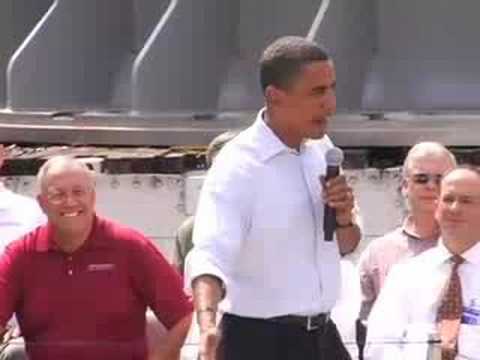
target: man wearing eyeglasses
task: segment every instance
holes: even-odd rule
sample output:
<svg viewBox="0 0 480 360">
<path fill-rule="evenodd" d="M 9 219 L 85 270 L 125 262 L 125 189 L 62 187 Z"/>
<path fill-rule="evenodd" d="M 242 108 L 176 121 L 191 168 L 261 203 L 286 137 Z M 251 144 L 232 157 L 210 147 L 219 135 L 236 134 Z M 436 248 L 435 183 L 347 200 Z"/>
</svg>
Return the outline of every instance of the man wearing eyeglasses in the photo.
<svg viewBox="0 0 480 360">
<path fill-rule="evenodd" d="M 147 356 L 145 325 L 145 316 L 147 307 L 151 308 L 157 317 L 168 330 L 154 359 L 177 359 L 190 323 L 192 304 L 184 293 L 181 278 L 152 243 L 149 239 L 134 230 L 98 216 L 95 212 L 95 181 L 92 172 L 79 160 L 64 156 L 52 158 L 43 165 L 37 177 L 39 191 L 38 200 L 49 222 L 9 245 L 0 261 L 0 334 L 3 333 L 6 322 L 15 313 L 25 340 L 29 360 L 44 359 L 94 360 L 112 359 L 146 360 Z"/>
<path fill-rule="evenodd" d="M 407 215 L 402 225 L 394 230 L 379 238 L 373 240 L 367 247 L 362 254 L 359 261 L 359 270 L 361 282 L 362 298 L 360 320 L 366 320 L 390 269 L 393 265 L 407 258 L 415 256 L 436 245 L 439 237 L 439 228 L 434 216 L 440 189 L 440 183 L 444 174 L 445 174 L 456 166 L 456 161 L 452 153 L 441 144 L 434 142 L 421 142 L 412 147 L 408 153 L 403 165 L 401 190 L 407 204 Z"/>
</svg>

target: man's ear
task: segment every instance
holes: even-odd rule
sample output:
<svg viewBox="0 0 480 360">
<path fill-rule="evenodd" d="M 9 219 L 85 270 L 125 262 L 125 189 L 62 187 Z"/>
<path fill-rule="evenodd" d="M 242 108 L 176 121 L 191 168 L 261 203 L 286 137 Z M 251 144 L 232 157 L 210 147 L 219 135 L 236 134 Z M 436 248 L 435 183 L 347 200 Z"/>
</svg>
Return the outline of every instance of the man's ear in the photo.
<svg viewBox="0 0 480 360">
<path fill-rule="evenodd" d="M 281 105 L 283 102 L 285 95 L 283 90 L 278 88 L 273 85 L 268 85 L 266 89 L 265 90 L 265 97 L 268 104 L 273 105 Z"/>
<path fill-rule="evenodd" d="M 36 199 L 40 207 L 45 214 L 45 200 L 41 194 L 38 194 L 36 197 Z"/>
<path fill-rule="evenodd" d="M 408 194 L 407 189 L 408 184 L 406 179 L 402 179 L 401 181 L 400 188 L 401 193 L 404 198 L 407 198 Z"/>
</svg>

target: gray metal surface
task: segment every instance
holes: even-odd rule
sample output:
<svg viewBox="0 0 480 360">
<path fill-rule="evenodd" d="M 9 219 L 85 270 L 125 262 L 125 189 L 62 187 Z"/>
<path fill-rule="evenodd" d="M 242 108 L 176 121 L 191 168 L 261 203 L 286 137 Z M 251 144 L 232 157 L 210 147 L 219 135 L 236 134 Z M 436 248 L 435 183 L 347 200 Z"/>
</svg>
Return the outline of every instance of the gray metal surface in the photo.
<svg viewBox="0 0 480 360">
<path fill-rule="evenodd" d="M 282 1 L 272 0 L 237 0 L 238 11 L 236 20 L 237 28 L 234 36 L 231 40 L 234 45 L 234 51 L 230 54 L 228 68 L 221 85 L 218 107 L 220 111 L 251 111 L 258 108 L 263 102 L 258 76 L 258 61 L 265 46 L 279 36 L 288 35 L 306 36 L 313 22 L 315 15 L 323 0 Z"/>
<path fill-rule="evenodd" d="M 0 107 L 6 106 L 6 76 L 8 63 L 15 50 L 27 36 L 49 7 L 54 0 L 2 0 L 0 3 Z"/>
<path fill-rule="evenodd" d="M 339 144 L 347 146 L 385 146 L 408 145 L 421 138 L 430 138 L 456 145 L 477 145 L 478 111 L 473 116 L 453 115 L 466 110 L 479 110 L 480 74 L 477 68 L 480 58 L 480 49 L 474 45 L 480 24 L 477 20 L 480 4 L 477 0 L 448 1 L 442 0 L 388 2 L 376 0 L 304 0 L 296 2 L 285 0 L 62 0 L 5 0 L 0 3 L 0 107 L 5 104 L 10 109 L 0 114 L 1 141 L 6 141 L 96 144 L 145 144 L 166 145 L 208 142 L 214 135 L 228 128 L 245 126 L 262 103 L 256 64 L 261 52 L 270 41 L 281 35 L 306 35 L 310 33 L 330 49 L 336 62 L 338 103 L 339 112 L 355 116 L 338 115 L 331 131 Z M 375 110 L 379 115 L 390 110 L 429 114 L 400 116 L 387 121 L 370 122 L 361 113 Z M 318 28 L 313 25 L 320 7 L 330 4 Z"/>
<path fill-rule="evenodd" d="M 237 1 L 211 0 L 172 0 L 167 11 L 146 43 L 136 60 L 133 70 L 133 103 L 132 110 L 139 113 L 152 113 L 176 111 L 182 113 L 215 112 L 219 86 L 223 77 L 232 45 L 230 41 L 236 23 L 234 15 Z"/>
<path fill-rule="evenodd" d="M 53 6 L 11 59 L 8 71 L 8 106 L 14 110 L 76 110 L 95 109 L 99 110 L 130 109 L 131 72 L 136 49 L 141 48 L 145 39 L 164 10 L 167 1 L 155 1 L 156 11 L 152 11 L 154 2 L 145 0 L 133 2 L 132 0 L 56 0 Z"/>
<path fill-rule="evenodd" d="M 0 113 L 0 142 L 13 143 L 78 144 L 153 146 L 194 145 L 205 145 L 217 135 L 226 130 L 246 127 L 252 123 L 255 113 L 247 112 L 243 113 L 223 113 L 220 117 L 212 119 L 195 119 L 191 117 L 172 114 L 168 116 L 128 116 L 116 114 L 111 115 L 92 113 L 78 114 L 71 117 L 61 117 L 53 118 L 48 114 L 19 114 Z M 335 142 L 341 147 L 396 147 L 409 146 L 423 140 L 439 141 L 450 146 L 480 146 L 480 114 L 446 113 L 442 115 L 434 115 L 399 113 L 390 113 L 381 120 L 370 120 L 368 117 L 356 114 L 339 114 L 331 120 L 329 133 Z"/>
<path fill-rule="evenodd" d="M 360 111 L 363 107 L 362 103 L 364 88 L 377 45 L 377 1 L 373 0 L 365 1 L 339 0 L 332 0 L 320 26 L 314 36 L 315 40 L 326 45 L 332 55 L 335 62 L 337 81 L 337 107 L 344 111 Z"/>
<path fill-rule="evenodd" d="M 480 23 L 477 18 L 480 11 L 480 2 L 476 0 L 462 0 L 458 1 L 442 0 L 423 1 L 405 0 L 401 1 L 376 1 L 377 12 L 376 29 L 378 44 L 363 91 L 363 109 L 399 110 L 425 110 L 480 109 L 480 74 L 478 67 L 480 56 L 480 49 L 477 45 L 477 37 L 480 31 Z"/>
</svg>

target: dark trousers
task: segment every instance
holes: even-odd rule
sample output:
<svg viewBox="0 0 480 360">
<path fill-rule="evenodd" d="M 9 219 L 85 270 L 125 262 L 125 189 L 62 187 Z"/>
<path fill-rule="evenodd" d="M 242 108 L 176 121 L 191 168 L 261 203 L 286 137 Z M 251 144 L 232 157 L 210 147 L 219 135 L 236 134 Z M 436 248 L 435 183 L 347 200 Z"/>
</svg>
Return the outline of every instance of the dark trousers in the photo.
<svg viewBox="0 0 480 360">
<path fill-rule="evenodd" d="M 352 360 L 343 344 L 335 324 L 331 320 L 321 328 L 311 331 L 292 324 L 277 323 L 269 320 L 241 317 L 229 314 L 224 314 L 221 324 L 222 334 L 217 356 L 218 360 L 339 360 Z"/>
</svg>

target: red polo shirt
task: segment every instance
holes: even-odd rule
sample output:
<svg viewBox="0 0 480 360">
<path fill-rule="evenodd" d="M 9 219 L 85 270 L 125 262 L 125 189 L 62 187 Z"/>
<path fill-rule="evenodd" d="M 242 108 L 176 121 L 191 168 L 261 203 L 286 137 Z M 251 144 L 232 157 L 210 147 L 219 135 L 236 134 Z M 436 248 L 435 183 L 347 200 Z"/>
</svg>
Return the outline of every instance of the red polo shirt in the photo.
<svg viewBox="0 0 480 360">
<path fill-rule="evenodd" d="M 105 219 L 96 217 L 92 231 L 84 245 L 72 254 L 67 254 L 57 249 L 52 241 L 50 225 L 44 225 L 10 245 L 0 260 L 0 324 L 5 325 L 13 313 L 16 313 L 22 333 L 25 338 L 30 359 L 104 360 L 109 359 L 142 360 L 146 359 L 145 318 L 146 306 L 150 307 L 168 329 L 193 310 L 188 297 L 184 294 L 180 277 L 151 242 L 140 233 Z"/>
</svg>

